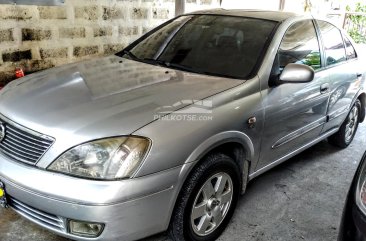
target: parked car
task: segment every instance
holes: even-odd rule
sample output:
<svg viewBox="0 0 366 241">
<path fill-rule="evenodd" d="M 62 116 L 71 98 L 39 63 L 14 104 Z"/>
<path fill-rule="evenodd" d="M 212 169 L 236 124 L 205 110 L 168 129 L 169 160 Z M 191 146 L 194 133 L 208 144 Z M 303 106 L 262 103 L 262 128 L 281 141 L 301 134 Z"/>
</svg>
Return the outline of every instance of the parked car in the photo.
<svg viewBox="0 0 366 241">
<path fill-rule="evenodd" d="M 366 240 L 366 151 L 364 155 L 360 162 L 356 173 L 353 179 L 352 184 L 348 193 L 346 202 L 343 213 L 338 240 L 339 241 L 361 241 Z"/>
<path fill-rule="evenodd" d="M 231 219 L 240 194 L 244 193 L 248 182 L 268 170 L 322 140 L 328 138 L 331 143 L 344 148 L 350 144 L 357 130 L 358 124 L 365 119 L 365 72 L 349 36 L 330 23 L 310 17 L 281 12 L 230 10 L 219 9 L 186 14 L 173 19 L 154 29 L 115 55 L 62 66 L 31 75 L 8 85 L 0 92 L 0 172 L 2 205 L 10 207 L 28 219 L 60 235 L 77 240 L 135 240 L 168 230 L 172 240 L 215 240 L 223 231 Z"/>
</svg>

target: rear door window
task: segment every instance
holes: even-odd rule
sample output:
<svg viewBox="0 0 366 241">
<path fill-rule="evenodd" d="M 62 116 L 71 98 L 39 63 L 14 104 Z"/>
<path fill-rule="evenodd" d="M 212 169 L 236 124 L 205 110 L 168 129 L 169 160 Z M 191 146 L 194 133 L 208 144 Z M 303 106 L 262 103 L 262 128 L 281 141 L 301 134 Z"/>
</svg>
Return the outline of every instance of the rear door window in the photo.
<svg viewBox="0 0 366 241">
<path fill-rule="evenodd" d="M 344 46 L 343 39 L 341 33 L 339 29 L 333 25 L 325 21 L 318 20 L 317 22 L 321 33 L 324 46 L 325 50 L 326 60 L 327 67 L 328 66 L 340 63 L 346 60 L 346 54 Z"/>
</svg>

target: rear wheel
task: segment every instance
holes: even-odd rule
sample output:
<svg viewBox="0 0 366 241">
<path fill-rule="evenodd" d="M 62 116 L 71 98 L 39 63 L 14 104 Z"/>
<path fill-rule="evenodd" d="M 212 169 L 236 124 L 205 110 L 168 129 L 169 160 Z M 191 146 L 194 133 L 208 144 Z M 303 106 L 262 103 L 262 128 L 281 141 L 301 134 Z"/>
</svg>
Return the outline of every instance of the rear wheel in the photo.
<svg viewBox="0 0 366 241">
<path fill-rule="evenodd" d="M 357 100 L 351 110 L 343 124 L 341 126 L 338 132 L 333 135 L 329 138 L 329 142 L 334 145 L 343 148 L 347 147 L 352 141 L 353 140 L 359 125 L 359 116 L 361 109 L 361 101 Z"/>
<path fill-rule="evenodd" d="M 216 240 L 221 234 L 229 222 L 236 206 L 240 191 L 240 174 L 239 169 L 235 162 L 229 157 L 223 154 L 214 154 L 207 157 L 193 172 L 184 185 L 181 193 L 178 198 L 175 210 L 173 214 L 169 230 L 171 238 L 176 241 L 190 240 L 195 241 L 207 241 Z"/>
</svg>

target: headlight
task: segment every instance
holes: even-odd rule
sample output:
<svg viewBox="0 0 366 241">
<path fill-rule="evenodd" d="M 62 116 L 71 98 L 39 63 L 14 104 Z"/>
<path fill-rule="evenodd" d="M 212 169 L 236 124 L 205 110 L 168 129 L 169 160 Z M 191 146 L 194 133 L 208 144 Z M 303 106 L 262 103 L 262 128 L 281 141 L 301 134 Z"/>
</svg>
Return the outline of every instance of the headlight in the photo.
<svg viewBox="0 0 366 241">
<path fill-rule="evenodd" d="M 366 216 L 366 152 L 361 161 L 360 165 L 360 167 L 358 170 L 356 178 L 356 203 L 357 205 L 360 209 Z"/>
<path fill-rule="evenodd" d="M 148 139 L 140 137 L 131 136 L 129 137 L 118 137 L 99 140 L 94 141 L 77 146 L 67 151 L 62 155 L 48 167 L 48 170 L 59 172 L 71 175 L 95 179 L 111 180 L 131 177 L 137 169 L 144 158 L 150 144 Z"/>
</svg>

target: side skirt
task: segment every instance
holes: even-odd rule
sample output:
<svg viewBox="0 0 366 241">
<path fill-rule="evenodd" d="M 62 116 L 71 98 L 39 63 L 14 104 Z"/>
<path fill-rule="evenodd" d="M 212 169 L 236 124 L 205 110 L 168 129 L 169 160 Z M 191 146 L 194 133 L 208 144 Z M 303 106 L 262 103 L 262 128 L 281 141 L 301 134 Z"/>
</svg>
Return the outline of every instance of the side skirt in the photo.
<svg viewBox="0 0 366 241">
<path fill-rule="evenodd" d="M 268 165 L 263 167 L 249 175 L 249 181 L 269 170 L 296 155 L 321 141 L 337 132 L 339 128 L 334 128 L 323 134 L 317 138 L 308 143 L 293 151 L 280 158 Z"/>
</svg>

